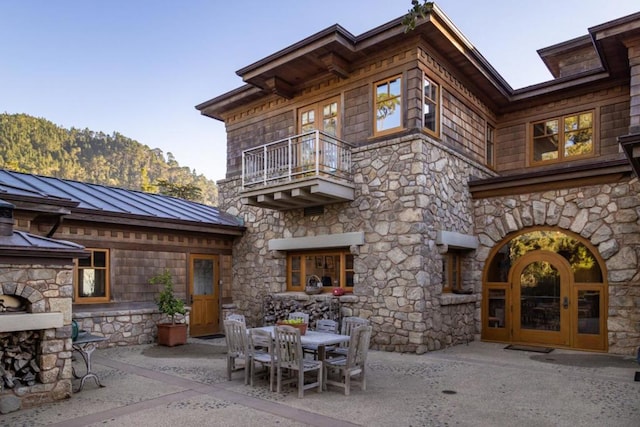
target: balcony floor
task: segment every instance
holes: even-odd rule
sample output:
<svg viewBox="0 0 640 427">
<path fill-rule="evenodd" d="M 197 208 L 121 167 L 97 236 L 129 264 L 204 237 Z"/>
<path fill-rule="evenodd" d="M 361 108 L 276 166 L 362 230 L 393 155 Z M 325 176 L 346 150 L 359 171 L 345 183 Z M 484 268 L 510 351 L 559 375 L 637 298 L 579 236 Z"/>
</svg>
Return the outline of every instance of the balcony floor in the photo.
<svg viewBox="0 0 640 427">
<path fill-rule="evenodd" d="M 241 194 L 243 204 L 278 210 L 286 210 L 331 204 L 349 201 L 353 201 L 355 197 L 354 184 L 339 179 L 314 176 L 301 179 L 257 187 L 246 188 Z"/>
</svg>

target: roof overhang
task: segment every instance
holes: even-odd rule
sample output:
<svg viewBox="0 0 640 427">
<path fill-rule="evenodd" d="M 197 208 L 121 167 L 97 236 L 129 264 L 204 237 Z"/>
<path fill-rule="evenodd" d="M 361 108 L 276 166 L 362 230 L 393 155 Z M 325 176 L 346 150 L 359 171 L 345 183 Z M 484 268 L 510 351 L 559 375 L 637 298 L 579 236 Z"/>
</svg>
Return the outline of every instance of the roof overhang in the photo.
<svg viewBox="0 0 640 427">
<path fill-rule="evenodd" d="M 289 99 L 297 94 L 310 82 L 322 77 L 336 76 L 343 79 L 349 78 L 349 73 L 362 61 L 388 47 L 395 46 L 412 38 L 425 45 L 450 67 L 457 77 L 484 102 L 498 113 L 507 112 L 517 108 L 550 102 L 570 91 L 592 90 L 594 84 L 620 79 L 629 79 L 628 60 L 624 43 L 627 38 L 637 36 L 640 28 L 640 12 L 589 29 L 589 34 L 539 51 L 543 60 L 557 77 L 560 58 L 576 50 L 595 49 L 598 60 L 592 61 L 592 67 L 573 74 L 516 90 L 511 87 L 455 26 L 438 6 L 434 5 L 430 13 L 423 19 L 419 19 L 414 31 L 406 32 L 401 17 L 373 29 L 358 36 L 354 36 L 339 25 L 332 26 L 236 72 L 247 85 L 195 106 L 204 115 L 223 121 L 225 114 L 236 108 L 273 94 Z"/>
<path fill-rule="evenodd" d="M 550 190 L 602 183 L 613 183 L 631 175 L 632 171 L 628 161 L 622 157 L 618 159 L 593 163 L 586 163 L 576 166 L 572 165 L 562 168 L 555 165 L 553 169 L 541 169 L 531 172 L 506 175 L 484 179 L 469 180 L 469 189 L 473 198 L 479 199 L 492 197 L 539 192 Z"/>
</svg>

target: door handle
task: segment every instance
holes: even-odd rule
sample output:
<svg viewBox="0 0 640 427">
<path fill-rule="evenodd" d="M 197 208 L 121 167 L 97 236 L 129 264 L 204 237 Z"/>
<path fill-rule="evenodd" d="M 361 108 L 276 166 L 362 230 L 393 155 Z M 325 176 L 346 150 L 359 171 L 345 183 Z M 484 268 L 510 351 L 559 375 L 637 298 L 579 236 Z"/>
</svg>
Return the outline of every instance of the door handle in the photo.
<svg viewBox="0 0 640 427">
<path fill-rule="evenodd" d="M 569 306 L 569 300 L 567 296 L 566 295 L 563 299 L 563 308 L 567 309 Z"/>
</svg>

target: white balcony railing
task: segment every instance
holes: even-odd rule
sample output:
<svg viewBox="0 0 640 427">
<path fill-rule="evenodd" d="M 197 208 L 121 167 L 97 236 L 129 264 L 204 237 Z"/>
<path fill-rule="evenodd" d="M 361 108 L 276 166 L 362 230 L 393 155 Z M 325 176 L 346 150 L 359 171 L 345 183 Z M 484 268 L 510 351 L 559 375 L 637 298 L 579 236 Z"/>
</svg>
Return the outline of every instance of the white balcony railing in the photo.
<svg viewBox="0 0 640 427">
<path fill-rule="evenodd" d="M 349 144 L 323 132 L 315 130 L 243 151 L 242 156 L 242 184 L 243 188 L 275 184 L 313 176 L 335 177 L 345 179 L 351 179 L 351 158 L 352 146 Z"/>
</svg>

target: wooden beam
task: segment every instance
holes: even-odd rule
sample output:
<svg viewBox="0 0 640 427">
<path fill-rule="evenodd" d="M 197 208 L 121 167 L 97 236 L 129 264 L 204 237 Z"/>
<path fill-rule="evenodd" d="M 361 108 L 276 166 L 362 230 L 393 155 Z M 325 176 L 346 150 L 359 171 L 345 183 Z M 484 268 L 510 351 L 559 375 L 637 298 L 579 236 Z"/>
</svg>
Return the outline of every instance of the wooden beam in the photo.
<svg viewBox="0 0 640 427">
<path fill-rule="evenodd" d="M 295 93 L 294 87 L 287 82 L 283 80 L 276 76 L 270 78 L 265 80 L 265 85 L 268 90 L 277 95 L 287 99 L 292 99 Z"/>
<path fill-rule="evenodd" d="M 349 77 L 350 70 L 349 63 L 345 59 L 338 55 L 332 52 L 328 54 L 321 57 L 320 59 L 324 64 L 330 72 L 341 78 L 346 79 Z"/>
</svg>

